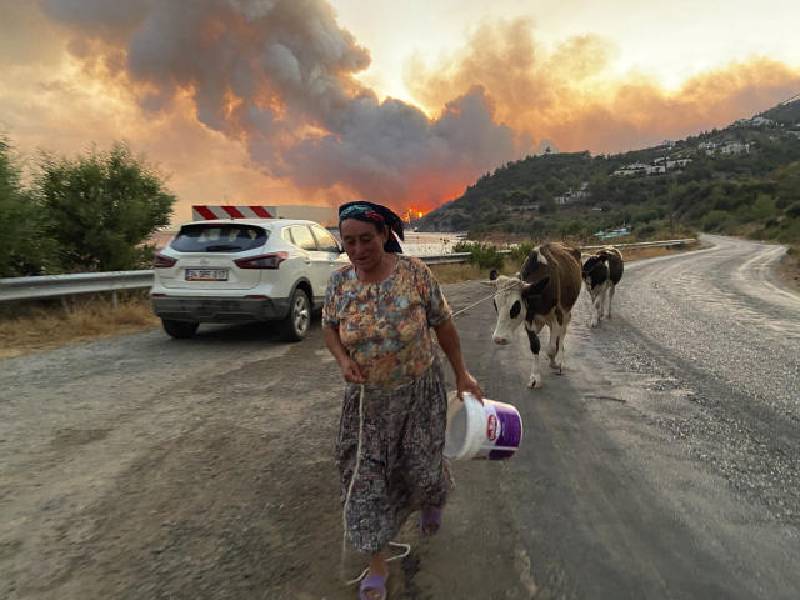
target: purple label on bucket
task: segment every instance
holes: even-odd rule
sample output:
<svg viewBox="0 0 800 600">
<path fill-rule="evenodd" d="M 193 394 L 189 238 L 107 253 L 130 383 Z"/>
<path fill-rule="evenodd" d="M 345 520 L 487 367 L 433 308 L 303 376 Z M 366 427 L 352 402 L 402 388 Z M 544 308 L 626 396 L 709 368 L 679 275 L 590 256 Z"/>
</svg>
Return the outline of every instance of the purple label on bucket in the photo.
<svg viewBox="0 0 800 600">
<path fill-rule="evenodd" d="M 521 419 L 517 411 L 512 408 L 501 405 L 495 405 L 497 417 L 501 424 L 500 431 L 500 435 L 495 442 L 497 446 L 506 447 L 518 447 L 520 444 L 522 433 Z"/>
<path fill-rule="evenodd" d="M 486 430 L 484 434 L 484 442 L 479 452 L 475 455 L 475 459 L 504 460 L 512 457 L 520 444 L 522 433 L 522 425 L 521 418 L 517 410 L 511 405 L 489 401 L 485 407 L 486 421 Z"/>
</svg>

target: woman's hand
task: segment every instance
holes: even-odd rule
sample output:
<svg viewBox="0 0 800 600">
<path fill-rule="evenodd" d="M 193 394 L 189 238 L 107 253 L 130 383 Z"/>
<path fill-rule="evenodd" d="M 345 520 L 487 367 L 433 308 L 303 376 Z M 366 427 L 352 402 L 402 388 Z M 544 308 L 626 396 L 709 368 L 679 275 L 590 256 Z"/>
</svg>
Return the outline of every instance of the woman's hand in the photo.
<svg viewBox="0 0 800 600">
<path fill-rule="evenodd" d="M 482 391 L 476 379 L 467 371 L 464 371 L 456 377 L 457 396 L 463 401 L 463 392 L 470 392 L 482 405 L 483 403 L 483 396 Z"/>
<path fill-rule="evenodd" d="M 347 382 L 359 384 L 366 383 L 366 379 L 357 363 L 349 357 L 344 357 L 339 363 L 340 369 L 344 378 Z"/>
</svg>

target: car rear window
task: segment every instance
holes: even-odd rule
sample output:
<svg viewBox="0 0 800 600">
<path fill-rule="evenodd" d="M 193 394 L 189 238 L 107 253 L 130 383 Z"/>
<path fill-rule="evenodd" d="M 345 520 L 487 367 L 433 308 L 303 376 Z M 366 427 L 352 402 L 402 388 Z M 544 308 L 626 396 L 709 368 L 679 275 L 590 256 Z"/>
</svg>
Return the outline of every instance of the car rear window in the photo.
<svg viewBox="0 0 800 600">
<path fill-rule="evenodd" d="M 183 226 L 174 240 L 170 244 L 173 249 L 184 252 L 234 252 L 254 249 L 264 245 L 269 236 L 269 231 L 261 227 L 249 225 L 230 223 L 232 224 L 196 224 Z"/>
</svg>

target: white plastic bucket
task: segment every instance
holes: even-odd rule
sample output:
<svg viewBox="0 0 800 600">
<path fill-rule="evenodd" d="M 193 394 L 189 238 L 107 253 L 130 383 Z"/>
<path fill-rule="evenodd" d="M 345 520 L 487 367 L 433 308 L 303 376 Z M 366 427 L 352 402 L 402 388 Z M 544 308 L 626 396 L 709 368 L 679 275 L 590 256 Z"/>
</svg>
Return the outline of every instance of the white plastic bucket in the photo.
<svg viewBox="0 0 800 600">
<path fill-rule="evenodd" d="M 512 457 L 520 445 L 523 430 L 521 417 L 516 408 L 508 404 L 485 399 L 483 405 L 471 394 L 465 392 L 463 403 L 453 393 L 448 403 L 447 424 L 445 440 L 444 455 L 451 459 L 466 460 L 475 459 L 504 460 Z"/>
</svg>

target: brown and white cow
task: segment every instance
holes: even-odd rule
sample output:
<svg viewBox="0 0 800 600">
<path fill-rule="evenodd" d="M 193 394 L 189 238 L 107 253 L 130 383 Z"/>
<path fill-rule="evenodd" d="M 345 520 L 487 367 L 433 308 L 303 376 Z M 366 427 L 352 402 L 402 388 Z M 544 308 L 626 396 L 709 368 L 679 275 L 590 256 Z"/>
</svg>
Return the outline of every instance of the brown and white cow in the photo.
<svg viewBox="0 0 800 600">
<path fill-rule="evenodd" d="M 591 323 L 592 328 L 598 326 L 603 318 L 611 318 L 611 305 L 615 292 L 615 288 L 620 281 L 624 270 L 624 263 L 620 252 L 612 246 L 606 246 L 587 259 L 582 266 L 582 276 L 591 299 L 592 304 Z"/>
<path fill-rule="evenodd" d="M 520 323 L 524 323 L 534 357 L 529 387 L 541 386 L 542 378 L 539 362 L 540 342 L 539 333 L 546 324 L 550 331 L 547 353 L 552 368 L 560 373 L 563 365 L 565 347 L 564 340 L 571 317 L 571 310 L 580 292 L 581 280 L 580 252 L 558 242 L 550 242 L 532 249 L 517 277 L 500 276 L 488 283 L 496 288 L 494 299 L 498 315 L 493 337 L 495 344 L 508 344 Z"/>
</svg>

